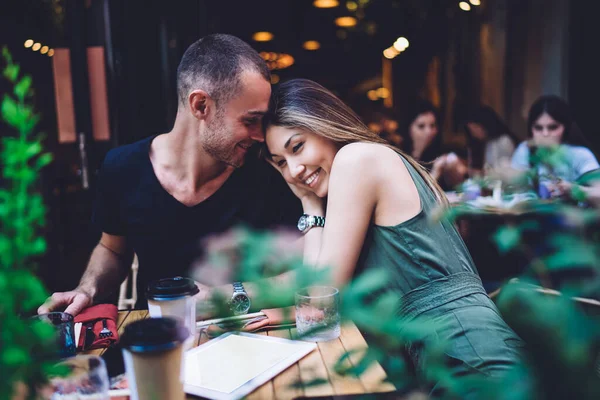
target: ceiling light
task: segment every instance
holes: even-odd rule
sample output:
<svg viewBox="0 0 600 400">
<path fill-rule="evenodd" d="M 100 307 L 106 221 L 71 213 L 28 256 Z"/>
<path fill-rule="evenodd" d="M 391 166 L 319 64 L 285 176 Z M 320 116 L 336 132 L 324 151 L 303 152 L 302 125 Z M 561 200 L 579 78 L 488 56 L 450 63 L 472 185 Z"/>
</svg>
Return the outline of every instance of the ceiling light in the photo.
<svg viewBox="0 0 600 400">
<path fill-rule="evenodd" d="M 291 55 L 283 53 L 281 54 L 280 54 L 277 60 L 277 65 L 278 69 L 281 69 L 286 68 L 294 64 L 294 59 Z"/>
<path fill-rule="evenodd" d="M 279 76 L 275 74 L 271 74 L 271 76 L 270 80 L 271 84 L 276 84 L 280 81 L 280 77 Z"/>
<path fill-rule="evenodd" d="M 260 55 L 266 62 L 269 69 L 272 70 L 279 69 L 283 69 L 289 67 L 294 64 L 295 60 L 290 54 L 283 53 L 265 52 L 261 52 Z"/>
<path fill-rule="evenodd" d="M 49 49 L 47 54 L 50 58 L 51 57 L 54 55 L 54 51 L 53 49 Z"/>
<path fill-rule="evenodd" d="M 335 24 L 340 27 L 352 27 L 356 25 L 357 21 L 355 17 L 349 16 L 343 16 L 345 17 L 340 17 L 335 19 Z"/>
<path fill-rule="evenodd" d="M 398 51 L 402 51 L 409 47 L 409 41 L 404 37 L 400 37 L 395 41 L 394 46 Z"/>
<path fill-rule="evenodd" d="M 313 3 L 314 7 L 319 8 L 333 8 L 338 6 L 339 4 L 338 0 L 315 0 Z"/>
<path fill-rule="evenodd" d="M 459 7 L 464 11 L 469 11 L 471 8 L 469 4 L 470 3 L 464 2 L 466 1 L 462 1 L 459 3 Z"/>
<path fill-rule="evenodd" d="M 358 7 L 357 3 L 354 1 L 347 1 L 346 4 L 346 8 L 350 11 L 356 11 Z"/>
<path fill-rule="evenodd" d="M 388 97 L 389 97 L 390 92 L 389 89 L 385 88 L 386 87 L 381 87 L 376 90 L 376 95 L 380 98 L 384 99 Z"/>
<path fill-rule="evenodd" d="M 253 40 L 259 42 L 267 42 L 272 40 L 274 35 L 270 32 L 265 31 L 261 31 L 253 34 Z"/>
<path fill-rule="evenodd" d="M 49 50 L 48 46 L 43 46 L 40 51 L 42 55 L 43 54 L 46 54 Z"/>
<path fill-rule="evenodd" d="M 303 43 L 303 48 L 307 50 L 318 50 L 321 46 L 319 42 L 314 40 L 309 40 Z"/>
<path fill-rule="evenodd" d="M 481 1 L 479 0 L 469 0 L 472 5 L 477 6 L 481 5 Z"/>
<path fill-rule="evenodd" d="M 374 101 L 378 100 L 379 96 L 377 94 L 376 90 L 370 90 L 367 92 L 367 96 L 370 100 Z"/>
<path fill-rule="evenodd" d="M 31 39 L 29 39 L 25 41 L 24 46 L 26 48 L 31 48 L 34 43 L 35 42 Z"/>
<path fill-rule="evenodd" d="M 388 48 L 383 51 L 384 58 L 385 57 L 388 59 L 392 59 L 398 55 L 398 52 L 392 47 Z"/>
<path fill-rule="evenodd" d="M 37 43 L 33 44 L 32 49 L 33 51 L 37 51 L 41 48 L 41 44 L 36 42 Z"/>
</svg>

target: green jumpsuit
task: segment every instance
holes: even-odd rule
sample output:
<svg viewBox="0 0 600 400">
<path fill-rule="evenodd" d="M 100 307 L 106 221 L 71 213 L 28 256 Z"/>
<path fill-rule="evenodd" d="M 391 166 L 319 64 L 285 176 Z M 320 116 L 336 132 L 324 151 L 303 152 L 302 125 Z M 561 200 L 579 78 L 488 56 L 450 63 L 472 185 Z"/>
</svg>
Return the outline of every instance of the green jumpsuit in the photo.
<svg viewBox="0 0 600 400">
<path fill-rule="evenodd" d="M 369 227 L 357 266 L 355 276 L 370 268 L 385 268 L 389 274 L 389 283 L 385 289 L 398 292 L 401 297 L 399 316 L 408 321 L 417 319 L 435 323 L 435 332 L 422 339 L 426 346 L 430 340 L 441 340 L 447 343 L 446 354 L 453 375 L 458 377 L 479 374 L 495 377 L 505 372 L 518 362 L 521 340 L 504 322 L 495 305 L 486 294 L 468 250 L 454 225 L 450 221 L 432 222 L 428 218 L 438 204 L 433 193 L 415 169 L 401 156 L 417 188 L 421 202 L 421 211 L 414 217 L 396 226 L 380 226 L 373 224 Z M 408 352 L 417 371 L 422 371 L 421 346 L 409 346 Z"/>
</svg>

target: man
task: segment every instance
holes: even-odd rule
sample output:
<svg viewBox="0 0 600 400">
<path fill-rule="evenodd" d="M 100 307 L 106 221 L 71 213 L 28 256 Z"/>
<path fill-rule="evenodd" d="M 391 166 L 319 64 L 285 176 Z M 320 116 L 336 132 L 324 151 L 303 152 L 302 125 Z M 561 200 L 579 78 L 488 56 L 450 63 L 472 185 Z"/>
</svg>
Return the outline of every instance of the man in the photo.
<svg viewBox="0 0 600 400">
<path fill-rule="evenodd" d="M 133 253 L 137 254 L 139 261 L 137 308 L 146 306 L 145 293 L 148 283 L 156 279 L 186 274 L 191 263 L 199 256 L 201 238 L 221 232 L 241 223 L 257 228 L 266 228 L 284 222 L 294 224 L 301 210 L 290 191 L 266 163 L 254 157 L 246 157 L 252 145 L 263 141 L 262 118 L 267 111 L 271 92 L 269 71 L 264 61 L 248 44 L 233 36 L 216 34 L 204 37 L 190 46 L 184 54 L 177 71 L 178 111 L 172 131 L 111 150 L 106 157 L 100 172 L 93 220 L 103 232 L 100 241 L 93 251 L 87 268 L 77 288 L 68 292 L 55 293 L 38 309 L 38 313 L 63 309 L 74 316 L 84 308 L 101 301 L 118 288 L 130 269 Z"/>
</svg>

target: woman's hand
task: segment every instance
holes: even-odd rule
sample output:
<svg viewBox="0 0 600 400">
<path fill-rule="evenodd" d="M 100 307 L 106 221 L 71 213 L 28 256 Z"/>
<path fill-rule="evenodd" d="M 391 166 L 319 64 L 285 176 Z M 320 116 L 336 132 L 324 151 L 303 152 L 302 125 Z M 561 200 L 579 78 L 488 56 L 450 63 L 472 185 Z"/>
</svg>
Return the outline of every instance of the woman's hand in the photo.
<svg viewBox="0 0 600 400">
<path fill-rule="evenodd" d="M 551 197 L 556 198 L 569 197 L 573 186 L 572 182 L 568 182 L 563 180 L 558 181 L 550 184 L 546 184 L 548 190 L 549 190 Z"/>
<path fill-rule="evenodd" d="M 319 197 L 313 192 L 307 189 L 291 183 L 287 182 L 289 187 L 295 195 L 299 198 L 301 202 L 303 207 L 303 211 L 308 214 L 313 215 L 324 216 L 325 203 L 323 199 Z"/>
<path fill-rule="evenodd" d="M 436 180 L 440 178 L 444 171 L 447 161 L 448 154 L 444 154 L 435 159 L 430 173 Z"/>
</svg>

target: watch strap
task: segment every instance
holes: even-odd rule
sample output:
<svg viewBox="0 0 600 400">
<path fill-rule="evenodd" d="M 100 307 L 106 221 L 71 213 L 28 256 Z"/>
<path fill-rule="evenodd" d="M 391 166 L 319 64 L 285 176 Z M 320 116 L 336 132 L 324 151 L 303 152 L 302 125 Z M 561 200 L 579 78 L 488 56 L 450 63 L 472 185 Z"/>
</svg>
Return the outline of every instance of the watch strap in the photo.
<svg viewBox="0 0 600 400">
<path fill-rule="evenodd" d="M 317 227 L 324 227 L 325 225 L 325 218 L 321 216 L 311 216 L 307 215 L 310 227 L 311 226 L 312 227 L 316 226 Z"/>
<path fill-rule="evenodd" d="M 243 293 L 247 295 L 247 294 L 243 286 L 242 282 L 233 282 L 233 290 L 234 294 L 237 293 Z"/>
</svg>

